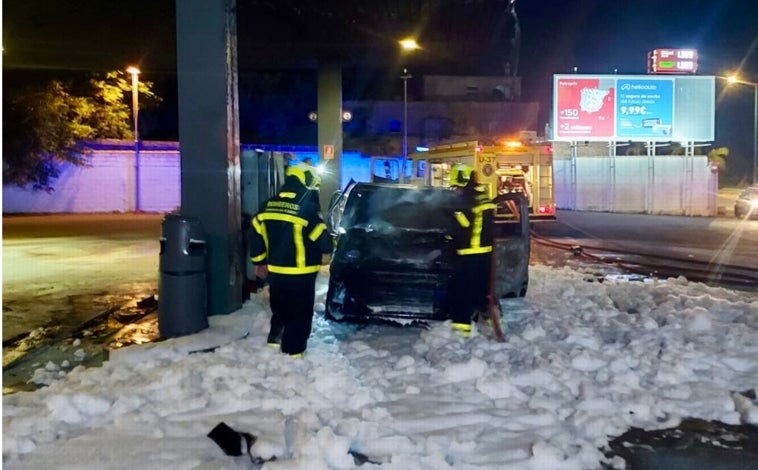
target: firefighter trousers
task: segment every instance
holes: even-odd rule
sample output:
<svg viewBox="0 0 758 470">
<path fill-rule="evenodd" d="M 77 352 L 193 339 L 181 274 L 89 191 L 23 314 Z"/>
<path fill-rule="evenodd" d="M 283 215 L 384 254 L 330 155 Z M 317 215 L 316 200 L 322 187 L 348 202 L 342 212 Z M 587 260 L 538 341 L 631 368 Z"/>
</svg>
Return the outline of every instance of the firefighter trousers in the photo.
<svg viewBox="0 0 758 470">
<path fill-rule="evenodd" d="M 449 301 L 449 314 L 454 323 L 470 324 L 475 313 L 483 308 L 486 304 L 489 291 L 491 255 L 489 252 L 484 254 L 458 255 L 454 273 L 451 280 L 451 287 L 448 291 Z"/>
<path fill-rule="evenodd" d="M 271 327 L 269 339 L 281 332 L 281 351 L 288 354 L 298 354 L 304 352 L 307 346 L 307 341 L 312 329 L 313 308 L 315 299 L 315 284 L 317 273 L 312 274 L 283 276 L 271 276 L 269 288 L 270 300 L 270 307 L 272 312 Z"/>
</svg>

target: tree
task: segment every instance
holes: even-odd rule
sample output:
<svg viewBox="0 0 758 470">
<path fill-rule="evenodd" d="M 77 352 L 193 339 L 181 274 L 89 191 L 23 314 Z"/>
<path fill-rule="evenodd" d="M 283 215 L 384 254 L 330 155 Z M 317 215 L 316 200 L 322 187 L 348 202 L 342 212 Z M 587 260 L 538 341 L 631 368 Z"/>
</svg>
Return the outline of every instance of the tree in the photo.
<svg viewBox="0 0 758 470">
<path fill-rule="evenodd" d="M 714 163 L 718 166 L 720 172 L 726 170 L 726 160 L 729 155 L 729 148 L 725 147 L 717 147 L 712 149 L 708 153 L 708 158 L 709 162 Z"/>
<path fill-rule="evenodd" d="M 4 96 L 3 111 L 3 183 L 53 192 L 53 182 L 60 174 L 62 164 L 87 165 L 85 140 L 106 138 L 123 139 L 133 138 L 130 103 L 131 85 L 125 72 L 113 71 L 100 78 L 92 78 L 76 92 L 71 84 L 53 80 L 41 86 L 31 87 Z M 162 100 L 152 92 L 152 82 L 139 82 L 140 104 L 148 107 L 156 105 Z"/>
</svg>

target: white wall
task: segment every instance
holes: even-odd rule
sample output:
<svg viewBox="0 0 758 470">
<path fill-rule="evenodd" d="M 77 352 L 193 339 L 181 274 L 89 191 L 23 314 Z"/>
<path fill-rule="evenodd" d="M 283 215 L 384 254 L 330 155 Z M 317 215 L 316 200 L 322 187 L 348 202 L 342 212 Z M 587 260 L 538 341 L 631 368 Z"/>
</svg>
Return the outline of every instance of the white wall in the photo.
<svg viewBox="0 0 758 470">
<path fill-rule="evenodd" d="M 574 210 L 679 215 L 716 216 L 717 210 L 718 175 L 712 173 L 706 156 L 586 156 L 554 160 L 556 208 Z M 55 184 L 55 192 L 23 190 L 15 186 L 3 186 L 3 213 L 81 213 L 134 211 L 137 203 L 134 150 L 95 150 L 87 159 L 89 165 L 84 168 L 66 164 Z M 149 147 L 140 151 L 139 166 L 139 210 L 145 212 L 169 212 L 179 208 L 181 201 L 181 175 L 178 145 L 163 151 Z M 354 152 L 344 152 L 342 161 L 341 188 L 353 177 L 356 181 L 370 181 L 369 158 Z M 296 158 L 318 158 L 317 152 L 295 151 Z"/>
<path fill-rule="evenodd" d="M 145 142 L 139 153 L 139 164 L 135 165 L 135 151 L 123 149 L 123 145 L 113 145 L 120 150 L 95 150 L 86 158 L 87 166 L 81 167 L 68 164 L 62 166 L 60 177 L 53 182 L 55 192 L 34 191 L 10 185 L 3 185 L 3 213 L 85 213 L 108 212 L 134 212 L 139 201 L 139 211 L 161 213 L 173 211 L 181 206 L 181 178 L 180 155 L 177 143 L 152 144 Z M 369 158 L 361 156 L 358 152 L 344 152 L 342 160 L 341 185 L 343 189 L 352 177 L 357 181 L 370 181 Z M 318 152 L 291 151 L 299 161 L 308 156 L 318 162 Z M 135 185 L 135 174 L 139 174 L 139 185 Z"/>
<path fill-rule="evenodd" d="M 717 210 L 718 175 L 711 172 L 711 167 L 706 156 L 598 156 L 554 159 L 556 206 L 560 209 L 670 215 L 716 216 Z"/>
<path fill-rule="evenodd" d="M 131 212 L 136 210 L 137 198 L 135 180 L 135 152 L 131 150 L 96 150 L 86 158 L 87 166 L 81 167 L 65 163 L 61 168 L 61 174 L 53 183 L 55 190 L 50 193 L 19 188 L 11 185 L 3 185 L 3 213 L 84 213 L 107 212 Z M 141 150 L 139 154 L 139 210 L 145 212 L 169 212 L 180 206 L 180 163 L 178 150 Z"/>
</svg>

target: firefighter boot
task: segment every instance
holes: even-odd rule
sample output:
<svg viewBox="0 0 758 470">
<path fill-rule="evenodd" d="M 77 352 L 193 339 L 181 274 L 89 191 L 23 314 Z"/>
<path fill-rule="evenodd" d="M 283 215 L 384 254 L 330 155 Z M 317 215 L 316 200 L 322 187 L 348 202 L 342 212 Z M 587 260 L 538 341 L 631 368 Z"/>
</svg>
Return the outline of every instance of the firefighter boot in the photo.
<svg viewBox="0 0 758 470">
<path fill-rule="evenodd" d="M 274 349 L 279 349 L 281 345 L 281 340 L 283 332 L 283 327 L 277 328 L 272 327 L 268 335 L 267 340 L 267 346 Z"/>
<path fill-rule="evenodd" d="M 451 325 L 452 330 L 458 335 L 465 339 L 469 338 L 471 334 L 472 329 L 471 324 L 463 323 L 459 323 L 453 322 Z"/>
</svg>

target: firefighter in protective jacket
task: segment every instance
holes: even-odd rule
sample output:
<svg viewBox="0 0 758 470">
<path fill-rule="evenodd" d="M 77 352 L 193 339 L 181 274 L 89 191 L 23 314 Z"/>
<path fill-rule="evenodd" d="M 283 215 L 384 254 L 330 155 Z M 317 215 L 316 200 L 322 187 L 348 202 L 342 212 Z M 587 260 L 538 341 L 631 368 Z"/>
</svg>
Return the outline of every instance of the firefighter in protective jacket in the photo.
<svg viewBox="0 0 758 470">
<path fill-rule="evenodd" d="M 252 226 L 250 255 L 257 272 L 268 270 L 264 275 L 269 283 L 270 305 L 272 313 L 271 326 L 267 341 L 270 346 L 280 345 L 282 352 L 298 357 L 305 351 L 312 326 L 312 321 L 316 278 L 321 266 L 322 254 L 329 254 L 332 250 L 332 242 L 320 213 L 317 197 L 313 197 L 314 191 L 307 188 L 306 183 L 307 171 L 300 165 L 287 167 L 285 182 L 278 193 L 267 201 L 260 212 L 252 219 Z"/>
<path fill-rule="evenodd" d="M 453 235 L 457 256 L 455 270 L 452 280 L 452 288 L 455 292 L 449 303 L 453 329 L 466 338 L 470 335 L 472 319 L 476 312 L 485 308 L 490 288 L 490 272 L 492 260 L 494 214 L 496 207 L 487 194 L 479 185 L 472 167 L 464 164 L 456 164 L 451 168 L 449 184 L 459 192 L 462 208 L 454 213 L 456 230 Z"/>
</svg>

